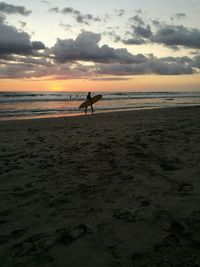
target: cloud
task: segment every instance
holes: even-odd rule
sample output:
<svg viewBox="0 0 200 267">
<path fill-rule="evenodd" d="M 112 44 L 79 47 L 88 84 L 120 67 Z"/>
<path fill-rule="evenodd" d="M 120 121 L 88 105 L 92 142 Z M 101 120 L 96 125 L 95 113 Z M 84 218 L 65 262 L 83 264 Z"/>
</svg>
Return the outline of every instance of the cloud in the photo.
<svg viewBox="0 0 200 267">
<path fill-rule="evenodd" d="M 200 69 L 200 55 L 198 55 L 200 54 L 196 55 L 192 58 L 188 57 L 189 56 L 177 57 L 166 57 L 161 59 L 162 61 L 167 62 L 173 63 L 174 62 L 179 64 L 183 64 L 190 67 L 198 69 Z"/>
<path fill-rule="evenodd" d="M 63 15 L 64 14 L 69 13 L 74 15 L 77 22 L 80 23 L 86 24 L 88 25 L 90 20 L 91 21 L 99 22 L 102 20 L 98 17 L 95 17 L 91 14 L 81 14 L 81 12 L 70 7 L 67 7 L 62 10 Z"/>
<path fill-rule="evenodd" d="M 31 64 L 38 66 L 42 65 L 40 66 L 52 67 L 53 65 L 52 61 L 50 59 L 43 57 L 38 57 L 38 58 L 30 56 L 22 57 L 18 57 L 20 56 L 16 57 L 15 58 L 15 62 L 20 62 Z"/>
<path fill-rule="evenodd" d="M 176 13 L 174 16 L 175 19 L 182 19 L 186 17 L 186 14 L 184 13 Z"/>
<path fill-rule="evenodd" d="M 192 67 L 200 69 L 200 55 L 198 55 L 194 57 L 192 63 L 191 62 Z"/>
<path fill-rule="evenodd" d="M 146 74 L 148 73 L 146 66 L 146 64 L 118 64 L 114 63 L 116 64 L 97 64 L 96 67 L 96 71 L 98 74 L 105 75 L 113 75 L 124 76 Z"/>
<path fill-rule="evenodd" d="M 129 64 L 134 62 L 136 63 L 145 61 L 146 57 L 140 54 L 135 56 L 130 53 L 125 49 L 116 49 L 112 48 L 107 45 L 99 46 L 99 43 L 101 39 L 101 35 L 95 33 L 83 31 L 75 40 L 70 39 L 66 40 L 57 39 L 57 42 L 51 51 L 55 56 L 56 60 L 60 62 L 75 61 L 79 60 L 79 61 L 106 62 L 114 62 L 125 63 Z"/>
<path fill-rule="evenodd" d="M 142 10 L 138 10 L 136 15 L 130 18 L 129 19 L 130 27 L 131 31 L 127 31 L 126 36 L 128 35 L 131 37 L 122 38 L 121 37 L 119 41 L 122 41 L 124 44 L 129 45 L 142 45 L 147 43 L 147 41 L 153 34 L 151 27 L 149 24 L 146 24 L 145 19 L 142 15 Z"/>
<path fill-rule="evenodd" d="M 200 30 L 196 28 L 189 28 L 182 25 L 167 24 L 154 19 L 154 20 L 150 19 L 151 23 L 150 25 L 145 23 L 145 21 L 142 16 L 137 14 L 128 21 L 131 23 L 130 27 L 132 30 L 132 32 L 129 32 L 130 38 L 121 38 L 117 41 L 122 41 L 124 44 L 133 45 L 148 43 L 155 43 L 163 45 L 168 47 L 172 49 L 178 49 L 181 47 L 189 48 L 198 49 L 200 48 Z M 178 13 L 174 16 L 179 19 L 186 16 L 184 13 Z"/>
<path fill-rule="evenodd" d="M 149 58 L 147 62 L 136 64 L 98 64 L 97 67 L 97 73 L 100 74 L 126 76 L 150 74 L 167 75 L 177 75 L 188 74 L 192 74 L 195 72 L 191 66 L 186 64 L 178 63 L 170 63 L 166 62 L 161 59 L 156 58 L 152 57 L 154 58 Z"/>
<path fill-rule="evenodd" d="M 163 61 L 162 59 L 152 59 L 150 62 L 151 70 L 152 68 L 152 73 L 153 73 L 161 75 L 176 75 L 189 74 L 193 74 L 194 72 L 193 68 L 190 65 L 177 62 L 168 63 Z"/>
<path fill-rule="evenodd" d="M 89 21 L 93 21 L 100 22 L 101 20 L 101 19 L 97 17 L 93 17 L 91 14 L 81 15 L 82 14 L 76 16 L 76 21 L 79 23 L 83 23 L 89 25 Z"/>
<path fill-rule="evenodd" d="M 23 31 L 19 31 L 13 26 L 5 24 L 5 16 L 0 15 L 0 78 L 39 78 L 43 77 L 59 79 L 96 79 L 106 81 L 128 79 L 123 76 L 129 76 L 146 74 L 169 75 L 173 75 L 192 74 L 196 72 L 200 69 L 200 57 L 198 53 L 192 57 L 169 57 L 157 58 L 152 55 L 146 56 L 142 54 L 133 55 L 126 49 L 116 49 L 107 45 L 100 45 L 101 38 L 101 34 L 84 31 L 79 34 L 76 39 L 58 39 L 54 46 L 49 49 L 45 48 L 44 44 L 39 41 L 32 42 L 29 35 Z M 149 35 L 140 30 L 135 35 L 135 40 L 142 43 L 147 41 L 158 42 L 152 39 L 159 35 L 159 31 L 167 26 L 160 24 L 156 32 Z M 140 26 L 152 32 L 151 27 L 149 28 L 145 24 L 141 26 L 137 22 L 136 26 Z M 130 43 L 134 41 L 134 37 L 130 39 Z M 165 37 L 169 36 L 165 31 Z M 123 41 L 128 43 L 129 39 Z M 162 40 L 161 44 L 166 44 Z"/>
<path fill-rule="evenodd" d="M 143 10 L 142 12 L 142 9 L 137 9 L 134 11 L 138 14 L 142 14 Z"/>
<path fill-rule="evenodd" d="M 27 23 L 23 21 L 19 21 L 20 26 L 23 28 L 27 25 Z"/>
<path fill-rule="evenodd" d="M 49 66 L 53 66 L 53 62 L 52 59 L 49 58 L 44 56 L 45 55 L 41 54 L 37 56 L 33 55 L 35 56 L 29 55 L 0 55 L 0 64 L 9 65 L 15 64 L 20 62 L 21 63 L 27 63 L 36 65 Z"/>
<path fill-rule="evenodd" d="M 8 14 L 19 14 L 25 16 L 29 15 L 29 14 L 33 12 L 29 10 L 25 10 L 27 9 L 23 6 L 19 6 L 8 4 L 7 4 L 4 2 L 0 2 L 0 12 L 2 12 Z"/>
<path fill-rule="evenodd" d="M 59 8 L 58 7 L 54 7 L 54 8 L 49 9 L 49 12 L 52 12 L 59 13 Z"/>
<path fill-rule="evenodd" d="M 72 25 L 68 24 L 65 24 L 61 22 L 59 25 L 64 28 L 64 29 L 68 31 L 72 29 Z"/>
<path fill-rule="evenodd" d="M 165 45 L 169 47 L 180 46 L 182 46 L 190 48 L 195 48 L 199 49 L 200 47 L 200 33 L 199 29 L 187 28 L 181 25 L 180 26 L 170 25 L 162 25 L 162 27 L 150 38 L 151 42 L 158 43 Z"/>
<path fill-rule="evenodd" d="M 14 26 L 10 26 L 4 23 L 5 18 L 1 17 L 0 18 L 0 54 L 30 54 L 34 52 L 34 50 L 41 50 L 46 48 L 42 42 L 31 42 L 30 40 L 30 36 L 25 32 L 19 32 Z"/>
<path fill-rule="evenodd" d="M 129 20 L 134 22 L 140 25 L 145 25 L 145 23 L 142 17 L 137 14 L 138 15 L 136 15 L 133 17 L 129 19 Z"/>
<path fill-rule="evenodd" d="M 49 2 L 45 0 L 41 0 L 42 3 L 49 5 L 50 3 Z"/>
<path fill-rule="evenodd" d="M 108 82 L 113 81 L 123 81 L 130 80 L 130 78 L 124 77 L 99 77 L 97 78 L 92 78 L 89 80 L 98 81 L 104 81 Z"/>
<path fill-rule="evenodd" d="M 158 20 L 154 20 L 156 19 L 152 20 L 152 24 L 156 27 L 161 27 L 162 25 L 162 23 Z"/>
<path fill-rule="evenodd" d="M 119 10 L 115 10 L 115 11 L 118 17 L 119 16 L 120 17 L 124 15 L 125 13 L 125 9 L 121 9 Z"/>
<path fill-rule="evenodd" d="M 192 66 L 196 65 L 196 68 L 200 68 L 200 56 L 190 60 L 187 58 L 157 58 L 151 55 L 150 54 L 147 61 L 138 63 L 126 64 L 116 62 L 114 63 L 99 63 L 87 65 L 77 62 L 69 62 L 61 64 L 50 59 L 41 57 L 36 58 L 31 56 L 8 56 L 1 60 L 0 61 L 1 70 L 0 74 L 0 78 L 38 78 L 45 77 L 45 79 L 88 79 L 106 81 L 114 81 L 128 79 L 127 76 L 148 74 L 167 75 L 172 75 L 191 74 L 196 73 Z"/>
<path fill-rule="evenodd" d="M 153 35 L 153 31 L 152 33 L 150 25 L 142 26 L 138 24 L 139 25 L 132 25 L 133 30 L 132 34 L 131 32 L 128 32 L 129 35 L 131 35 L 131 37 L 127 39 L 120 39 L 124 44 L 129 45 L 139 45 L 146 44 L 148 39 Z"/>
<path fill-rule="evenodd" d="M 62 13 L 65 14 L 71 13 L 75 15 L 80 15 L 81 14 L 80 11 L 79 11 L 75 9 L 70 7 L 65 7 L 67 8 L 62 9 Z"/>
<path fill-rule="evenodd" d="M 31 44 L 33 50 L 44 50 L 45 49 L 45 45 L 40 41 L 33 41 Z"/>
<path fill-rule="evenodd" d="M 115 49 L 105 45 L 101 47 L 98 45 L 101 38 L 100 34 L 97 34 L 89 32 L 83 32 L 74 40 L 71 39 L 67 40 L 58 40 L 55 46 L 51 49 L 51 53 L 55 53 L 55 58 L 58 63 L 63 63 L 67 62 L 74 65 L 76 61 L 91 61 L 98 64 L 87 67 L 87 71 L 90 70 L 90 75 L 96 75 L 101 74 L 106 75 L 110 74 L 123 76 L 124 75 L 131 75 L 151 73 L 160 73 L 169 75 L 174 74 L 191 73 L 191 69 L 189 70 L 188 68 L 179 66 L 178 64 L 165 63 L 161 61 L 150 59 L 141 54 L 135 56 L 131 54 L 125 49 Z M 84 69 L 85 71 L 85 66 L 82 66 L 82 74 Z M 79 64 L 79 73 L 81 68 Z M 89 73 L 85 73 L 86 77 Z M 159 62 L 159 65 L 156 69 L 156 67 Z"/>
<path fill-rule="evenodd" d="M 152 34 L 151 27 L 149 25 L 145 26 L 137 25 L 139 26 L 133 26 L 134 32 L 136 36 L 139 36 L 144 38 L 148 38 L 153 35 Z"/>
<path fill-rule="evenodd" d="M 71 7 L 66 7 L 61 10 L 57 7 L 56 7 L 49 9 L 49 12 L 52 12 L 64 14 L 72 14 L 77 22 L 83 24 L 89 25 L 89 22 L 93 21 L 95 22 L 99 22 L 102 20 L 98 17 L 95 17 L 91 14 L 87 13 L 89 14 L 83 14 L 78 10 L 75 9 Z"/>
<path fill-rule="evenodd" d="M 108 36 L 114 40 L 114 42 L 118 42 L 121 41 L 121 37 L 120 36 L 116 34 L 115 30 L 111 30 L 111 31 L 106 32 L 108 31 L 103 32 L 103 35 Z M 111 29 L 113 28 L 111 27 L 110 27 Z"/>
<path fill-rule="evenodd" d="M 22 79 L 39 78 L 45 77 L 45 80 L 50 79 L 55 79 L 59 80 L 68 79 L 79 79 L 84 78 L 86 79 L 94 77 L 95 73 L 94 72 L 94 67 L 90 66 L 85 66 L 77 63 L 73 64 L 68 63 L 66 64 L 51 64 L 51 62 L 46 61 L 43 59 L 25 58 L 18 58 L 17 64 L 12 62 L 10 64 L 9 62 L 5 63 L 0 61 L 1 70 L 0 74 L 0 78 L 5 78 L 14 79 L 18 78 Z"/>
<path fill-rule="evenodd" d="M 163 57 L 162 60 L 166 62 L 170 62 L 173 63 L 173 62 L 185 64 L 189 64 L 193 62 L 192 58 L 187 57 L 189 56 L 184 56 L 182 57 Z"/>
<path fill-rule="evenodd" d="M 131 38 L 122 40 L 123 43 L 127 45 L 141 45 L 146 43 L 144 39 L 136 37 Z"/>
</svg>

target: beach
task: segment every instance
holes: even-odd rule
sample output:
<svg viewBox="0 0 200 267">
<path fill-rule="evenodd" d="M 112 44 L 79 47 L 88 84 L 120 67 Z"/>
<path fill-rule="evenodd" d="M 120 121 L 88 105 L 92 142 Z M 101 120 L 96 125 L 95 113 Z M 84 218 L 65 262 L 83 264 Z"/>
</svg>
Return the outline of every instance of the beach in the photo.
<svg viewBox="0 0 200 267">
<path fill-rule="evenodd" d="M 162 266 L 200 266 L 200 137 L 200 107 L 183 107 L 179 108 L 155 109 L 105 113 L 83 116 L 11 121 L 0 121 L 0 128 L 0 263 L 1 267 L 14 266 L 82 267 L 119 266 L 149 267 Z"/>
</svg>

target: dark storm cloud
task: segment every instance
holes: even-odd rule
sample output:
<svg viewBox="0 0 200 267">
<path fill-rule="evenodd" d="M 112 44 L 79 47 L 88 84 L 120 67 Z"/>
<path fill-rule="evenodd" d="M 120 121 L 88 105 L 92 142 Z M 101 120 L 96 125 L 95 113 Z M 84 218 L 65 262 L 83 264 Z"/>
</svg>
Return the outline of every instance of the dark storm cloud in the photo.
<svg viewBox="0 0 200 267">
<path fill-rule="evenodd" d="M 19 6 L 8 4 L 7 4 L 4 2 L 0 2 L 0 12 L 2 12 L 8 14 L 18 14 L 26 16 L 30 14 L 31 13 L 33 13 L 29 10 L 25 10 L 27 9 L 23 6 Z"/>
<path fill-rule="evenodd" d="M 171 47 L 176 46 L 182 46 L 190 48 L 195 48 L 199 49 L 200 47 L 200 32 L 198 29 L 188 28 L 185 27 L 181 25 L 180 26 L 170 25 L 164 25 L 150 38 L 151 42 L 158 43 Z"/>
<path fill-rule="evenodd" d="M 14 26 L 10 26 L 6 24 L 4 20 L 6 19 L 1 16 L 0 17 L 0 54 L 26 54 L 30 54 L 34 52 L 34 50 L 41 50 L 46 48 L 42 42 L 32 42 L 30 41 L 30 37 L 27 33 L 22 31 L 18 31 Z"/>
<path fill-rule="evenodd" d="M 144 62 L 146 59 L 146 57 L 142 55 L 138 55 L 134 56 L 125 49 L 116 49 L 112 48 L 107 45 L 99 46 L 99 43 L 101 39 L 101 35 L 96 33 L 88 32 L 83 32 L 74 40 L 70 39 L 66 40 L 62 40 L 58 39 L 56 44 L 52 49 L 53 54 L 54 52 L 55 57 L 59 62 L 63 62 L 79 60 L 87 61 L 100 62 L 114 62 L 127 63 L 127 64 L 135 62 Z"/>
</svg>

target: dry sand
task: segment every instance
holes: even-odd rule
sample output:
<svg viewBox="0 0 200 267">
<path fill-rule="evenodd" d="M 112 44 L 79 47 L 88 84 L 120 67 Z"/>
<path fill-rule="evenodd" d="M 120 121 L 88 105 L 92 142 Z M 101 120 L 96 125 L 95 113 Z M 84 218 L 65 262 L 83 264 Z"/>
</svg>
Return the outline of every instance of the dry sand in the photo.
<svg viewBox="0 0 200 267">
<path fill-rule="evenodd" d="M 136 266 L 144 267 L 167 266 L 200 266 L 200 124 L 200 108 L 187 108 L 137 111 L 105 114 L 97 114 L 90 116 L 36 120 L 0 122 L 0 137 L 1 143 L 0 160 L 0 266 L 23 266 L 72 267 Z"/>
</svg>

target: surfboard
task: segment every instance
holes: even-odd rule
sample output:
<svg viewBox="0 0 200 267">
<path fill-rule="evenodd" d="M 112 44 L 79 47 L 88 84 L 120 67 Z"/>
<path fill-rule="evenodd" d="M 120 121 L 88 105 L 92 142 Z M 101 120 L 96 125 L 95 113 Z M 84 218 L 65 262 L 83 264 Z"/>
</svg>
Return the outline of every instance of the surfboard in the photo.
<svg viewBox="0 0 200 267">
<path fill-rule="evenodd" d="M 92 97 L 91 100 L 89 99 L 83 102 L 79 107 L 79 109 L 85 108 L 91 105 L 91 101 L 92 103 L 93 104 L 99 101 L 102 97 L 102 95 L 96 95 Z"/>
</svg>

